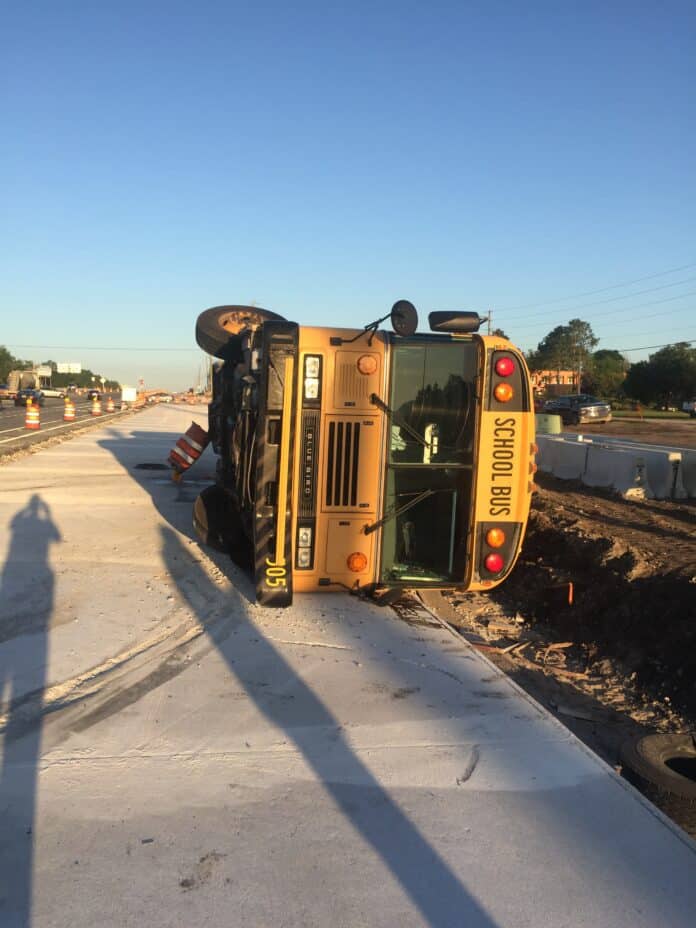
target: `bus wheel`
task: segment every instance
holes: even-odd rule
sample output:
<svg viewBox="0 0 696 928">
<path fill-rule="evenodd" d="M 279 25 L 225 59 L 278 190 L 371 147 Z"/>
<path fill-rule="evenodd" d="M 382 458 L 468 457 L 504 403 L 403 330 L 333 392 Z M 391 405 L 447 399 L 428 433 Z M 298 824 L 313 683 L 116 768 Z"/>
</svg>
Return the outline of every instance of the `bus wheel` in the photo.
<svg viewBox="0 0 696 928">
<path fill-rule="evenodd" d="M 206 310 L 199 315 L 196 324 L 196 341 L 205 352 L 221 359 L 236 362 L 242 359 L 241 348 L 241 334 L 244 330 L 256 328 L 264 322 L 273 320 L 284 321 L 283 317 L 262 308 L 238 305 L 223 305 Z"/>
<path fill-rule="evenodd" d="M 248 543 L 245 537 L 239 515 L 226 493 L 218 486 L 212 485 L 201 492 L 194 503 L 193 512 L 193 524 L 197 534 L 202 543 L 228 555 L 240 566 L 247 567 L 251 564 L 251 556 Z"/>
</svg>

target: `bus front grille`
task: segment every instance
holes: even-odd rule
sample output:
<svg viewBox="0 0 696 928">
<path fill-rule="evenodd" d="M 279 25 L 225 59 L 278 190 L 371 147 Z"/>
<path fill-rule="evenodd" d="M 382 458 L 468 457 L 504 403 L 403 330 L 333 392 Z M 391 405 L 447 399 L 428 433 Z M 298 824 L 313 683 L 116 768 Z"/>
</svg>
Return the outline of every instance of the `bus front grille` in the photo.
<svg viewBox="0 0 696 928">
<path fill-rule="evenodd" d="M 360 423 L 347 421 L 330 421 L 329 425 L 326 464 L 326 505 L 336 507 L 353 507 L 357 506 L 358 490 L 358 473 L 360 437 Z"/>
</svg>

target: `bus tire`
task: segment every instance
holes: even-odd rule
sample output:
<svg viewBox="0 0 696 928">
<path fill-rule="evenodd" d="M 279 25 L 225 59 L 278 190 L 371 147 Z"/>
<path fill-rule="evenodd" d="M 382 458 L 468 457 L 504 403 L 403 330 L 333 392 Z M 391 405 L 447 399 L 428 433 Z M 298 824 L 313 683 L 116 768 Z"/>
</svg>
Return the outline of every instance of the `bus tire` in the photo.
<svg viewBox="0 0 696 928">
<path fill-rule="evenodd" d="M 249 571 L 253 565 L 253 561 L 251 545 L 243 529 L 240 515 L 229 496 L 217 485 L 213 485 L 203 490 L 194 503 L 193 512 L 193 523 L 196 533 L 203 544 L 229 556 L 243 570 Z"/>
<path fill-rule="evenodd" d="M 241 344 L 241 332 L 249 328 L 256 328 L 264 322 L 272 320 L 283 321 L 283 317 L 262 308 L 239 305 L 223 305 L 206 310 L 197 317 L 195 334 L 198 345 L 207 353 L 223 360 L 236 362 L 242 359 Z"/>
<path fill-rule="evenodd" d="M 621 751 L 621 756 L 628 779 L 644 791 L 650 798 L 667 796 L 683 805 L 696 807 L 696 736 L 692 734 L 653 734 L 634 739 L 624 744 Z"/>
</svg>

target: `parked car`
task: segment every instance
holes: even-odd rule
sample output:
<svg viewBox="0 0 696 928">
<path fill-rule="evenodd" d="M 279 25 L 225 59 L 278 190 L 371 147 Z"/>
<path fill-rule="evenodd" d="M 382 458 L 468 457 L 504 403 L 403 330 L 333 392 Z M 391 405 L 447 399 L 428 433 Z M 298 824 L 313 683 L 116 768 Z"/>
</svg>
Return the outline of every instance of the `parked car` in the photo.
<svg viewBox="0 0 696 928">
<path fill-rule="evenodd" d="M 31 389 L 22 389 L 17 392 L 14 401 L 15 406 L 27 406 L 27 401 L 30 397 L 33 405 L 44 406 L 44 394 L 41 390 Z"/>
<path fill-rule="evenodd" d="M 559 415 L 564 424 L 578 424 L 591 422 L 604 423 L 611 421 L 612 416 L 610 404 L 595 397 L 585 394 L 577 394 L 556 397 L 547 401 L 544 405 L 544 412 Z"/>
<path fill-rule="evenodd" d="M 691 418 L 696 418 L 696 398 L 684 402 L 682 406 L 682 412 L 688 412 Z"/>
</svg>

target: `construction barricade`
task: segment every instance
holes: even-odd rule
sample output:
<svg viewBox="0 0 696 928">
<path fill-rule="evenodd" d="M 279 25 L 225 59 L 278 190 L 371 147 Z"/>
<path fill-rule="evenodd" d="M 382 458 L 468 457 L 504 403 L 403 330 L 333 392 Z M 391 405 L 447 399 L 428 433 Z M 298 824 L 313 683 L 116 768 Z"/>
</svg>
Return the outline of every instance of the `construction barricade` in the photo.
<svg viewBox="0 0 696 928">
<path fill-rule="evenodd" d="M 102 415 L 102 410 L 100 398 L 95 396 L 92 401 L 91 410 L 91 415 L 96 417 Z"/>
<path fill-rule="evenodd" d="M 190 466 L 196 462 L 209 443 L 208 433 L 194 421 L 184 435 L 178 439 L 168 458 L 168 462 L 174 470 L 174 476 L 179 477 L 188 470 Z"/>
<path fill-rule="evenodd" d="M 40 427 L 40 409 L 38 405 L 34 405 L 30 397 L 29 399 L 28 397 L 26 405 L 25 418 L 25 429 L 38 430 Z"/>
<path fill-rule="evenodd" d="M 113 398 L 111 396 L 107 399 L 106 406 L 106 412 L 111 413 L 115 412 L 115 406 Z"/>
<path fill-rule="evenodd" d="M 64 403 L 63 420 L 66 422 L 71 422 L 75 420 L 76 416 L 76 410 L 75 405 L 71 398 L 66 397 Z"/>
</svg>

